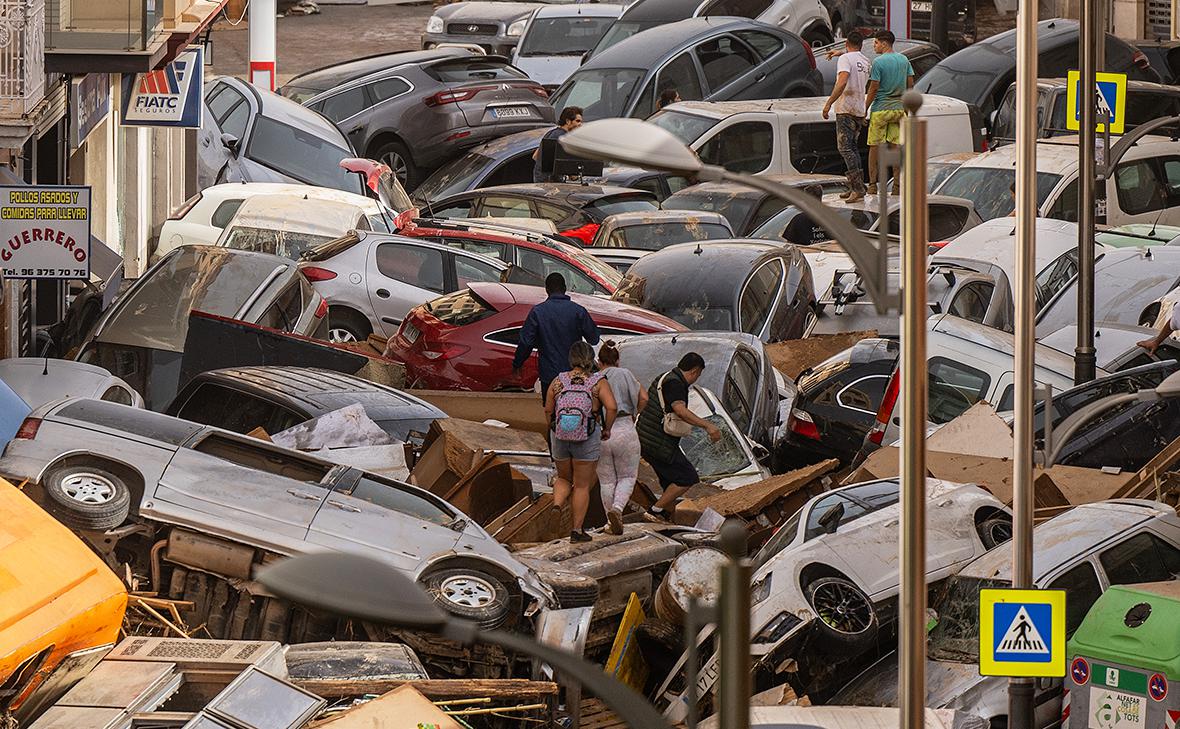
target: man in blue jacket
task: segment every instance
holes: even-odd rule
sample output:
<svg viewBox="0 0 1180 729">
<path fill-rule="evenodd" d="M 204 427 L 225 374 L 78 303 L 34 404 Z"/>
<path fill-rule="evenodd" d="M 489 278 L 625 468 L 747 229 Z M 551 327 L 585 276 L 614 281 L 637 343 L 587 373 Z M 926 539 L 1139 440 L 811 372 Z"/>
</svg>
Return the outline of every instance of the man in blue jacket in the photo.
<svg viewBox="0 0 1180 729">
<path fill-rule="evenodd" d="M 569 351 L 574 342 L 584 340 L 591 345 L 598 345 L 600 338 L 598 329 L 585 308 L 571 300 L 566 291 L 566 282 L 561 273 L 552 273 L 544 280 L 548 299 L 533 307 L 527 317 L 520 334 L 513 362 L 514 375 L 519 376 L 520 370 L 535 348 L 538 352 L 539 374 L 543 398 L 551 382 L 560 373 L 569 369 Z"/>
</svg>

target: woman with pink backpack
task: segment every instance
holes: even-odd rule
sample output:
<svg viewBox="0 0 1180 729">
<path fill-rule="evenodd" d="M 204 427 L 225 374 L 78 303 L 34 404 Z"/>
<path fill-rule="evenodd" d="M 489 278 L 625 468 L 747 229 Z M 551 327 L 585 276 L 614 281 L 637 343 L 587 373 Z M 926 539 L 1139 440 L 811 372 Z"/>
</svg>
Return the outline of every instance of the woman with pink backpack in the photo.
<svg viewBox="0 0 1180 729">
<path fill-rule="evenodd" d="M 587 542 L 593 539 L 582 529 L 589 506 L 590 491 L 597 477 L 596 471 L 603 441 L 608 440 L 617 412 L 616 402 L 610 386 L 602 375 L 594 371 L 594 350 L 587 342 L 579 341 L 572 345 L 569 352 L 570 370 L 559 374 L 546 391 L 545 408 L 550 424 L 550 450 L 558 471 L 553 482 L 554 509 L 561 509 L 568 498 L 571 503 L 573 520 L 570 543 Z"/>
</svg>

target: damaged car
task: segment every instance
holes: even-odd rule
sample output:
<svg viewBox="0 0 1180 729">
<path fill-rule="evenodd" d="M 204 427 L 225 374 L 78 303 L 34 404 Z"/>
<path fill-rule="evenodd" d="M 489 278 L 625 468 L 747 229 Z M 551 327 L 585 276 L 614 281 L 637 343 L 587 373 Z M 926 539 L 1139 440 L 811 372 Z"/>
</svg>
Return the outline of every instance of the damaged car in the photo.
<svg viewBox="0 0 1180 729">
<path fill-rule="evenodd" d="M 67 526 L 80 531 L 118 573 L 129 569 L 143 588 L 184 600 L 209 601 L 220 608 L 208 625 L 212 637 L 289 639 L 294 643 L 335 632 L 307 614 L 295 620 L 298 609 L 252 592 L 254 568 L 279 556 L 326 550 L 355 551 L 381 557 L 420 583 L 445 610 L 489 628 L 520 622 L 532 609 L 553 605 L 552 591 L 471 519 L 440 498 L 420 488 L 241 435 L 152 412 L 92 399 L 73 399 L 48 405 L 31 413 L 0 458 L 0 474 L 38 486 L 42 505 Z M 202 572 L 200 594 L 188 592 L 198 570 Z"/>
</svg>

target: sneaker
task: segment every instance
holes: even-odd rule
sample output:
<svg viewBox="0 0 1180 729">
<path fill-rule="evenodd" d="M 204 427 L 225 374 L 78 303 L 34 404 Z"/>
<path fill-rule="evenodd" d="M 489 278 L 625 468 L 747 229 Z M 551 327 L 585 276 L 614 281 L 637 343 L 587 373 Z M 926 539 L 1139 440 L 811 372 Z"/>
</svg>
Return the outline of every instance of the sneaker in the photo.
<svg viewBox="0 0 1180 729">
<path fill-rule="evenodd" d="M 571 531 L 570 536 L 570 543 L 583 543 L 592 541 L 592 537 L 583 531 Z"/>
<path fill-rule="evenodd" d="M 839 198 L 843 200 L 847 200 L 850 196 L 854 194 L 851 190 L 839 193 Z"/>
<path fill-rule="evenodd" d="M 606 531 L 613 535 L 623 535 L 623 525 L 621 513 L 617 509 L 613 509 L 607 512 L 608 525 Z"/>
<path fill-rule="evenodd" d="M 845 197 L 845 201 L 849 203 L 854 203 L 864 199 L 864 194 L 859 191 L 852 191 L 846 199 Z"/>
<path fill-rule="evenodd" d="M 670 522 L 671 513 L 667 510 L 656 512 L 649 508 L 644 512 L 643 517 L 644 520 L 650 523 L 661 524 Z"/>
<path fill-rule="evenodd" d="M 877 195 L 878 193 L 876 184 L 868 184 L 867 187 L 867 195 Z"/>
</svg>

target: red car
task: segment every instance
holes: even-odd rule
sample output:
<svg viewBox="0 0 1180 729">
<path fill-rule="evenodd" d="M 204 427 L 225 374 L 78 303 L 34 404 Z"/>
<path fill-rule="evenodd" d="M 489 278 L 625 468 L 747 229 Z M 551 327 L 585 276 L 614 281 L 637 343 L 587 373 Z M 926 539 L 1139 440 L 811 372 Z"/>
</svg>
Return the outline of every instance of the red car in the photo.
<svg viewBox="0 0 1180 729">
<path fill-rule="evenodd" d="M 537 359 L 535 353 L 526 363 L 519 378 L 512 375 L 512 362 L 521 328 L 531 308 L 546 298 L 545 291 L 540 287 L 484 282 L 470 284 L 466 288 L 430 301 L 411 310 L 387 345 L 384 356 L 406 364 L 409 386 L 432 389 L 485 391 L 532 388 L 537 378 Z M 572 299 L 587 309 L 603 337 L 622 337 L 661 332 L 687 331 L 685 327 L 666 317 L 632 306 L 597 297 L 571 294 Z"/>
<path fill-rule="evenodd" d="M 435 219 L 420 219 L 401 224 L 397 232 L 404 236 L 424 238 L 449 246 L 463 249 L 494 257 L 536 275 L 541 280 L 555 271 L 564 275 L 569 292 L 588 294 L 613 294 L 621 281 L 621 274 L 580 248 L 544 235 L 491 224 Z"/>
</svg>

